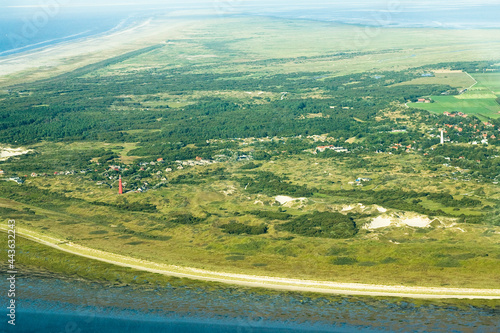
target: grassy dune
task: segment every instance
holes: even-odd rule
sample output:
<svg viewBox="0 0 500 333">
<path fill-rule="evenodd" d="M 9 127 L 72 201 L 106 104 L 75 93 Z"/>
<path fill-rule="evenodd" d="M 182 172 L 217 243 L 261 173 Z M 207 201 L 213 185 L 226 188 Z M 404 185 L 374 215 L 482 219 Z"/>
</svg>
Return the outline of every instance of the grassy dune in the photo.
<svg viewBox="0 0 500 333">
<path fill-rule="evenodd" d="M 230 180 L 211 181 L 197 185 L 173 184 L 164 189 L 121 196 L 115 195 L 115 190 L 82 179 L 76 180 L 68 176 L 56 178 L 32 178 L 29 183 L 56 193 L 63 193 L 66 199 L 39 203 L 21 203 L 15 200 L 1 200 L 0 207 L 4 209 L 2 216 L 18 219 L 27 228 L 93 248 L 162 263 L 239 273 L 362 283 L 487 288 L 498 288 L 499 261 L 500 257 L 498 227 L 483 225 L 456 224 L 454 217 L 439 217 L 440 222 L 429 228 L 395 227 L 385 229 L 361 230 L 354 239 L 334 239 L 305 237 L 278 230 L 283 221 L 260 218 L 247 212 L 255 210 L 278 212 L 273 196 L 246 193 L 242 186 Z M 279 163 L 265 163 L 261 169 L 287 175 L 296 184 L 314 184 L 324 190 L 354 187 L 347 183 L 360 175 L 373 178 L 373 184 L 366 187 L 380 189 L 399 187 L 427 190 L 446 189 L 456 196 L 478 188 L 472 183 L 464 183 L 460 186 L 450 180 L 433 178 L 433 173 L 418 167 L 413 176 L 397 170 L 398 158 L 381 157 L 376 163 L 388 163 L 387 167 L 394 170 L 391 179 L 386 178 L 383 171 L 356 169 L 331 160 L 308 160 L 286 159 Z M 301 205 L 296 204 L 282 208 L 288 215 L 297 216 L 316 211 L 335 211 L 349 205 L 357 207 L 358 202 L 348 198 L 317 194 Z M 229 235 L 219 227 L 232 221 L 252 225 L 268 224 L 269 232 L 263 235 Z M 96 201 L 116 205 L 124 201 L 152 203 L 158 207 L 157 213 L 144 213 L 91 204 Z M 189 225 L 171 223 L 170 217 L 187 212 L 205 219 L 201 224 Z M 433 202 L 422 202 L 428 209 L 442 209 L 451 214 L 480 214 L 480 209 L 466 208 L 452 209 Z M 494 186 L 482 186 L 487 199 L 498 200 L 498 194 Z M 225 165 L 227 175 L 237 171 L 241 164 L 229 163 Z M 189 171 L 181 170 L 174 173 L 203 172 L 205 168 L 199 167 Z M 416 166 L 417 157 L 405 156 L 406 161 Z M 360 227 L 371 218 L 361 218 L 356 220 Z M 367 206 L 368 211 L 380 215 L 373 207 Z M 495 203 L 484 199 L 483 205 Z M 352 212 L 362 212 L 357 208 Z M 28 209 L 35 213 L 26 213 Z"/>
<path fill-rule="evenodd" d="M 285 143 L 277 140 L 270 149 L 278 154 L 251 169 L 243 169 L 236 156 L 259 149 L 245 142 L 227 140 L 221 143 L 231 148 L 227 162 L 178 170 L 174 161 L 166 161 L 175 169 L 167 172 L 164 165 L 152 175 L 138 170 L 135 175 L 145 181 L 158 182 L 165 177 L 166 186 L 142 193 L 117 194 L 117 180 L 103 172 L 99 182 L 89 174 L 79 173 L 100 156 L 113 155 L 109 163 L 134 162 L 141 158 L 132 154 L 139 142 L 66 142 L 33 144 L 37 154 L 26 156 L 27 160 L 11 160 L 1 167 L 28 176 L 35 166 L 48 176 L 28 178 L 22 187 L 10 182 L 0 182 L 0 218 L 16 219 L 24 228 L 96 249 L 161 263 L 227 272 L 321 280 L 378 284 L 489 288 L 500 288 L 500 228 L 489 221 L 472 224 L 461 223 L 460 216 L 479 216 L 487 206 L 493 212 L 500 201 L 498 185 L 449 175 L 458 171 L 414 152 L 400 155 L 364 153 L 365 137 L 348 135 L 338 139 L 338 144 L 356 144 L 355 159 L 338 157 L 322 158 L 300 148 L 294 155 L 280 148 Z M 365 44 L 363 28 L 329 23 L 252 18 L 214 20 L 188 26 L 174 34 L 159 31 L 147 43 L 159 46 L 67 75 L 78 82 L 79 76 L 109 78 L 112 82 L 133 73 L 151 73 L 150 78 L 165 69 L 173 69 L 173 75 L 164 78 L 168 83 L 175 82 L 175 68 L 180 67 L 185 74 L 228 73 L 216 80 L 259 78 L 280 74 L 308 72 L 318 85 L 306 93 L 290 92 L 285 98 L 328 97 L 321 87 L 323 77 L 368 72 L 367 81 L 379 71 L 404 69 L 447 61 L 461 61 L 496 58 L 500 50 L 497 30 L 463 31 L 432 29 L 379 29 Z M 120 100 L 103 109 L 102 120 L 112 113 L 134 114 L 148 109 L 147 129 L 126 128 L 123 133 L 147 137 L 149 133 L 164 134 L 181 122 L 160 126 L 155 112 L 163 110 L 165 118 L 174 114 L 189 120 L 184 108 L 207 97 L 217 97 L 237 103 L 244 114 L 248 103 L 259 104 L 284 99 L 278 77 L 274 93 L 262 91 L 258 85 L 248 86 L 248 91 L 211 91 L 205 87 L 198 91 L 170 91 L 154 90 L 154 95 L 144 93 L 133 83 L 130 95 L 122 96 L 122 90 L 115 90 Z M 500 106 L 492 98 L 499 88 L 496 76 L 473 75 L 480 82 L 470 92 L 460 96 L 434 96 L 435 103 L 409 105 L 438 113 L 455 110 L 487 117 L 499 117 Z M 353 238 L 343 239 L 309 237 L 283 230 L 285 220 L 317 212 L 346 212 L 348 205 L 359 231 Z M 275 183 L 285 183 L 294 188 L 305 185 L 315 189 L 303 202 L 279 206 L 274 199 L 280 192 L 251 193 L 240 180 L 246 176 L 257 177 L 256 171 L 271 172 Z M 477 203 L 469 207 L 447 206 L 441 201 L 423 198 L 403 198 L 384 213 L 365 195 L 401 189 L 418 192 L 447 193 L 459 199 L 468 196 Z M 408 214 L 397 205 L 418 207 L 411 200 L 421 201 L 421 208 L 440 212 L 431 216 L 434 223 L 428 228 L 402 226 L 368 230 L 362 227 L 378 216 Z M 424 138 L 432 132 L 410 116 L 402 113 L 400 105 L 392 105 L 391 115 L 380 111 L 376 118 L 398 120 L 379 129 L 387 138 L 383 148 L 392 144 L 393 129 L 418 130 Z M 437 73 L 433 78 L 419 78 L 408 83 L 423 85 L 448 84 L 459 89 L 472 85 L 470 77 L 462 73 Z M 224 226 L 232 223 L 255 227 L 265 224 L 267 231 L 259 235 L 225 232 Z M 73 60 L 62 66 L 66 69 L 89 63 Z M 356 186 L 357 177 L 372 178 L 363 186 Z M 53 176 L 55 171 L 76 170 L 75 174 Z M 322 121 L 322 114 L 314 113 L 302 117 Z M 133 42 L 124 49 L 135 49 L 141 43 Z M 272 214 L 290 214 L 283 221 Z M 131 118 L 131 126 L 143 119 Z M 66 110 L 63 97 L 58 103 Z M 111 53 L 94 57 L 99 60 Z M 106 161 L 99 168 L 108 168 Z M 359 123 L 366 121 L 353 117 Z"/>
</svg>

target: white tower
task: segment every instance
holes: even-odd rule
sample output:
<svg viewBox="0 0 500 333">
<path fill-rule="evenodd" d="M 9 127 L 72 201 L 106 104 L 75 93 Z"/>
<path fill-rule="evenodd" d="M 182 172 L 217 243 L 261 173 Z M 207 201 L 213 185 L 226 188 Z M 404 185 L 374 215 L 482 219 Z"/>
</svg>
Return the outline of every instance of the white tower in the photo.
<svg viewBox="0 0 500 333">
<path fill-rule="evenodd" d="M 440 141 L 441 145 L 444 145 L 444 132 L 441 128 L 441 132 Z"/>
</svg>

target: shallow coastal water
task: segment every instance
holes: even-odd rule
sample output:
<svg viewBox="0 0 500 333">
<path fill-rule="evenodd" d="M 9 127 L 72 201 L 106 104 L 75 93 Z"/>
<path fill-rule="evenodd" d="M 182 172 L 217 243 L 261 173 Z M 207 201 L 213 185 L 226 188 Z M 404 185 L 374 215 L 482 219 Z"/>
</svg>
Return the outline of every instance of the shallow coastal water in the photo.
<svg viewBox="0 0 500 333">
<path fill-rule="evenodd" d="M 164 286 L 150 287 L 110 286 L 78 280 L 35 277 L 23 277 L 17 282 L 19 291 L 17 325 L 18 332 L 123 332 L 256 332 L 414 332 L 431 331 L 454 332 L 496 332 L 500 324 L 500 309 L 468 307 L 464 308 L 430 305 L 417 306 L 408 301 L 350 297 L 326 297 L 274 292 L 264 293 L 234 288 L 208 289 L 187 285 L 182 287 Z"/>
<path fill-rule="evenodd" d="M 46 9 L 34 7 L 23 8 L 25 7 L 4 8 L 0 7 L 0 57 L 44 47 L 60 43 L 103 34 L 111 33 L 141 23 L 152 15 L 151 11 L 137 7 L 116 7 L 111 10 L 86 8 L 64 8 Z"/>
</svg>

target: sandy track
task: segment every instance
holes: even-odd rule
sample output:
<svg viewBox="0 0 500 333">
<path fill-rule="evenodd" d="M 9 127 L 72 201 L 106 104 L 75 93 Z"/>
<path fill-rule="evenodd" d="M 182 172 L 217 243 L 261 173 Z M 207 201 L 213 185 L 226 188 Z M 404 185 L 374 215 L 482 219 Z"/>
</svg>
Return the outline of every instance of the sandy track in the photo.
<svg viewBox="0 0 500 333">
<path fill-rule="evenodd" d="M 223 283 L 249 287 L 254 287 L 293 291 L 331 294 L 391 297 L 399 297 L 437 299 L 453 298 L 458 299 L 500 299 L 500 289 L 441 288 L 429 287 L 415 287 L 376 285 L 352 283 L 341 283 L 262 276 L 258 276 L 210 271 L 200 269 L 161 264 L 94 249 L 75 244 L 27 230 L 18 229 L 16 235 L 62 251 L 87 258 L 134 269 L 171 276 Z M 2 226 L 1 231 L 7 232 Z"/>
</svg>

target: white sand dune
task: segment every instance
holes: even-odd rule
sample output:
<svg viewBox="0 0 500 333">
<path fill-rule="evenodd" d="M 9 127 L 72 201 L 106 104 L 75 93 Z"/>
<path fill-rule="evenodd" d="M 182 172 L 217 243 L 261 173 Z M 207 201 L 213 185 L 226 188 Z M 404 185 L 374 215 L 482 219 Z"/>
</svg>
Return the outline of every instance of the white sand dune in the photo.
<svg viewBox="0 0 500 333">
<path fill-rule="evenodd" d="M 300 198 L 293 198 L 288 196 L 284 196 L 280 195 L 281 196 L 276 196 L 275 199 L 278 202 L 282 205 L 284 205 L 291 202 L 298 201 L 303 201 L 307 199 L 302 197 Z"/>
<path fill-rule="evenodd" d="M 406 226 L 413 227 L 424 228 L 429 227 L 432 222 L 428 217 L 424 216 L 413 216 L 410 214 L 403 215 L 401 218 L 393 214 L 390 215 L 382 215 L 375 218 L 369 223 L 364 226 L 365 229 L 375 229 L 387 227 L 391 226 L 400 227 Z"/>
<path fill-rule="evenodd" d="M 23 155 L 28 153 L 32 151 L 21 148 L 12 148 L 0 147 L 0 161 L 2 161 L 6 160 L 11 157 Z"/>
<path fill-rule="evenodd" d="M 413 217 L 415 218 L 410 218 L 402 220 L 401 223 L 402 223 L 408 226 L 415 227 L 423 228 L 428 227 L 431 223 L 432 222 L 429 218 L 425 217 Z"/>
<path fill-rule="evenodd" d="M 390 226 L 393 222 L 390 217 L 377 216 L 379 217 L 374 218 L 369 224 L 365 226 L 365 228 L 370 229 L 376 229 Z"/>
</svg>

